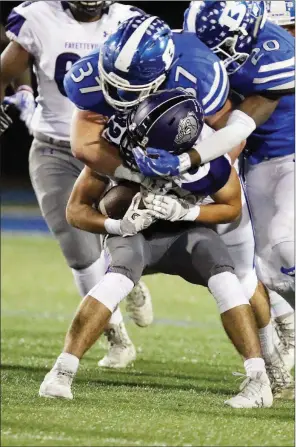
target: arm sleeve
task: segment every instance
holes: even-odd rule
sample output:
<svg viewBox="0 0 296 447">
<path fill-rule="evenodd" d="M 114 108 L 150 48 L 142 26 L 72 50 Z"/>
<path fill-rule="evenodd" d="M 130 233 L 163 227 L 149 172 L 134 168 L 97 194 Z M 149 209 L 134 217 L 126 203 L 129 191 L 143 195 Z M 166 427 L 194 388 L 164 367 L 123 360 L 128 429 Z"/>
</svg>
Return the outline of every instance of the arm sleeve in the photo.
<svg viewBox="0 0 296 447">
<path fill-rule="evenodd" d="M 254 120 L 242 111 L 234 110 L 230 115 L 226 125 L 223 129 L 218 130 L 215 134 L 197 144 L 194 148 L 200 155 L 202 164 L 206 163 L 231 151 L 235 147 L 242 143 L 255 129 L 256 125 Z"/>
</svg>

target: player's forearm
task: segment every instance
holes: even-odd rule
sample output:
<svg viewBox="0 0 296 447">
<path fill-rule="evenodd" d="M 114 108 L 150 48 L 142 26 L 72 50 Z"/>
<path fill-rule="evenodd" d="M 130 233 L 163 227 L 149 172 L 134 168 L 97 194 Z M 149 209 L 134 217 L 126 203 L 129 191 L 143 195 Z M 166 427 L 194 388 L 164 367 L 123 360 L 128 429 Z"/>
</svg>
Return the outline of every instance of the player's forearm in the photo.
<svg viewBox="0 0 296 447">
<path fill-rule="evenodd" d="M 78 229 L 92 233 L 101 234 L 107 234 L 104 224 L 107 218 L 107 217 L 103 215 L 97 211 L 89 205 L 85 204 L 73 205 L 75 204 L 68 204 L 66 211 L 66 217 L 68 224 Z"/>
<path fill-rule="evenodd" d="M 256 127 L 255 121 L 250 117 L 241 111 L 236 110 L 230 114 L 227 124 L 227 126 L 221 129 L 195 146 L 189 153 L 192 166 L 198 166 L 199 164 L 203 164 L 228 153 L 243 142 L 255 129 Z M 193 154 L 195 150 L 196 154 Z"/>
<path fill-rule="evenodd" d="M 106 117 L 92 112 L 75 109 L 72 119 L 70 134 L 71 147 L 73 155 L 87 166 L 93 170 L 104 175 L 113 176 L 116 170 L 122 163 L 118 149 L 104 139 L 101 135 L 104 129 L 106 121 Z"/>
<path fill-rule="evenodd" d="M 118 151 L 113 145 L 101 140 L 85 142 L 83 145 L 78 146 L 72 145 L 72 149 L 73 155 L 81 161 L 90 168 L 95 171 L 103 175 L 114 176 L 117 168 L 122 165 L 122 161 L 118 153 Z"/>
<path fill-rule="evenodd" d="M 208 224 L 218 224 L 229 223 L 234 221 L 240 216 L 241 210 L 239 207 L 234 206 L 226 204 L 209 204 L 205 205 L 201 205 L 199 214 L 196 220 L 198 222 Z"/>
<path fill-rule="evenodd" d="M 31 89 L 32 87 L 32 80 L 30 70 L 29 68 L 25 70 L 25 72 L 15 79 L 12 83 L 14 89 L 16 90 L 20 87 L 25 85 L 30 87 Z"/>
</svg>

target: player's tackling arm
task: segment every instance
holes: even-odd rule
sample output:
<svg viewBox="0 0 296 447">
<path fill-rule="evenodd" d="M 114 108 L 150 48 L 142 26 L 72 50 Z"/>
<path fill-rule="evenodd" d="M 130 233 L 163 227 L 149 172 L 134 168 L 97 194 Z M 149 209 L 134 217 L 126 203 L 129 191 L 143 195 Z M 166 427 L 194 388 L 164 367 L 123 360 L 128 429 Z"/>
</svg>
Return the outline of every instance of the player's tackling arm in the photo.
<svg viewBox="0 0 296 447">
<path fill-rule="evenodd" d="M 73 113 L 70 133 L 71 147 L 73 155 L 90 168 L 99 173 L 113 177 L 120 178 L 140 183 L 144 177 L 140 174 L 132 171 L 122 165 L 122 160 L 116 147 L 108 142 L 102 135 L 107 119 L 106 117 L 97 113 L 86 110 L 81 110 L 77 108 Z"/>
<path fill-rule="evenodd" d="M 85 167 L 78 178 L 75 183 L 66 208 L 66 215 L 67 221 L 71 226 L 93 233 L 106 233 L 104 223 L 107 218 L 97 211 L 93 206 L 94 203 L 98 203 L 108 183 L 107 179 L 102 177 L 87 167 Z"/>
<path fill-rule="evenodd" d="M 148 193 L 144 196 L 144 201 L 145 205 L 153 214 L 157 219 L 168 220 L 173 222 L 178 221 L 194 221 L 207 224 L 213 224 L 228 223 L 236 220 L 241 215 L 241 194 L 240 183 L 235 169 L 232 166 L 227 183 L 211 196 L 215 203 L 211 204 L 200 205 L 196 203 L 196 193 L 181 199 L 178 198 L 174 195 L 163 195 Z M 190 190 L 187 185 L 187 190 Z M 197 193 L 197 198 L 200 196 Z"/>
<path fill-rule="evenodd" d="M 224 127 L 219 129 L 216 133 L 200 143 L 194 148 L 189 151 L 191 166 L 198 166 L 214 159 L 229 152 L 234 148 L 242 144 L 258 126 L 262 125 L 273 113 L 280 99 L 272 99 L 264 97 L 260 95 L 252 95 L 244 100 L 235 110 L 230 113 Z M 212 127 L 219 128 L 225 120 L 225 116 Z"/>
<path fill-rule="evenodd" d="M 103 174 L 112 176 L 116 170 L 117 167 L 121 165 L 122 161 L 117 148 L 105 140 L 101 135 L 108 119 L 102 115 L 90 111 L 75 109 L 72 119 L 70 136 L 71 140 L 71 146 L 73 155 L 92 169 Z"/>
</svg>

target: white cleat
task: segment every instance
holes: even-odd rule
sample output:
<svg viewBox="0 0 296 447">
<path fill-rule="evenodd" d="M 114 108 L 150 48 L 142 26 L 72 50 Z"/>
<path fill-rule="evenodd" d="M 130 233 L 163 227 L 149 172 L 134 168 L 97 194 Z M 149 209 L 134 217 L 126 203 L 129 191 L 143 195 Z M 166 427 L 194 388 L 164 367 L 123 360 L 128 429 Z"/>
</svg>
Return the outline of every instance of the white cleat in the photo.
<svg viewBox="0 0 296 447">
<path fill-rule="evenodd" d="M 136 359 L 136 350 L 127 333 L 124 324 L 120 323 L 119 325 L 110 325 L 109 329 L 105 331 L 105 336 L 107 337 L 109 346 L 108 353 L 98 362 L 98 366 L 108 368 L 126 368 L 130 364 Z"/>
<path fill-rule="evenodd" d="M 57 369 L 52 369 L 45 377 L 40 387 L 39 392 L 40 397 L 52 398 L 56 398 L 73 399 L 73 395 L 71 391 L 71 385 L 73 380 L 74 374 L 69 372 L 61 371 Z"/>
<path fill-rule="evenodd" d="M 240 387 L 240 392 L 236 396 L 225 401 L 224 403 L 229 406 L 233 408 L 252 408 L 271 407 L 273 402 L 273 397 L 269 379 L 265 372 L 256 372 L 251 374 L 251 376 L 247 376 L 243 382 Z M 243 374 L 237 373 L 234 375 L 240 375 L 244 376 Z"/>
<path fill-rule="evenodd" d="M 126 310 L 130 317 L 137 325 L 141 327 L 145 327 L 149 325 L 153 322 L 153 314 L 152 301 L 151 296 L 149 290 L 145 284 L 141 280 L 135 286 L 131 292 L 126 298 Z"/>
<path fill-rule="evenodd" d="M 287 369 L 286 366 L 281 359 L 278 354 L 272 361 L 271 363 L 265 362 L 266 370 L 268 376 L 270 381 L 272 391 L 275 398 L 280 398 L 293 399 L 294 395 L 294 388 L 293 379 L 290 373 Z"/>
<path fill-rule="evenodd" d="M 278 347 L 281 356 L 286 367 L 290 371 L 295 365 L 295 340 L 294 317 L 294 312 L 283 319 L 277 317 L 274 321 L 276 331 L 279 338 L 280 339 L 280 343 Z"/>
</svg>

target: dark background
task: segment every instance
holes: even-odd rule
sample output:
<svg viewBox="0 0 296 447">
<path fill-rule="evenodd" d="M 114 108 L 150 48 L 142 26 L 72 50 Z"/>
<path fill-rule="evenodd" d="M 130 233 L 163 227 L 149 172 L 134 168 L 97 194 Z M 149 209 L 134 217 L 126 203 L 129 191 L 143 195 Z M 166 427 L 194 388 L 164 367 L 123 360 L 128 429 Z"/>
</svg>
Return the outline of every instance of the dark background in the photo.
<svg viewBox="0 0 296 447">
<path fill-rule="evenodd" d="M 31 142 L 31 138 L 28 133 L 24 124 L 18 120 L 12 126 L 1 138 L 1 166 L 2 186 L 9 187 L 24 187 L 30 185 L 28 170 L 28 154 Z M 173 28 L 182 28 L 183 16 L 185 10 L 190 1 L 128 1 L 123 3 L 131 4 L 140 8 L 149 14 L 154 14 L 159 16 L 166 21 Z M 0 5 L 1 9 L 1 22 L 5 25 L 7 17 L 12 9 L 14 7 L 21 3 L 12 1 L 1 1 Z"/>
</svg>

